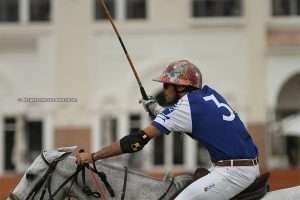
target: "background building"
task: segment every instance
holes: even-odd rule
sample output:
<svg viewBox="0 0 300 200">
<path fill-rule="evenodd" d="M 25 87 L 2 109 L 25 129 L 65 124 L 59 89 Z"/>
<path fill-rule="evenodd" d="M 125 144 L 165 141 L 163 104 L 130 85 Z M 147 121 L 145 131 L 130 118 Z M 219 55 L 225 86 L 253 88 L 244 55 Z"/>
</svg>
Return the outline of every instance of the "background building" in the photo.
<svg viewBox="0 0 300 200">
<path fill-rule="evenodd" d="M 62 146 L 78 145 L 93 151 L 148 123 L 149 119 L 138 102 L 141 97 L 135 80 L 118 41 L 102 11 L 97 8 L 95 0 L 0 0 L 0 168 L 0 174 L 20 174 L 42 149 L 51 149 Z M 198 65 L 203 74 L 205 84 L 209 84 L 221 91 L 245 121 L 260 150 L 262 170 L 285 169 L 299 166 L 300 155 L 299 129 L 291 133 L 282 129 L 280 121 L 289 115 L 297 114 L 300 110 L 300 2 L 295 0 L 114 0 L 108 0 L 110 8 L 146 90 L 150 95 L 159 96 L 162 86 L 150 80 L 159 74 L 169 62 L 180 59 L 188 59 Z M 179 133 L 155 140 L 142 152 L 132 157 L 124 157 L 124 161 L 129 161 L 130 165 L 148 171 L 184 170 L 189 171 L 207 163 L 207 155 L 200 145 Z M 73 98 L 71 102 L 26 102 L 28 98 Z M 146 160 L 138 161 L 142 153 Z"/>
</svg>

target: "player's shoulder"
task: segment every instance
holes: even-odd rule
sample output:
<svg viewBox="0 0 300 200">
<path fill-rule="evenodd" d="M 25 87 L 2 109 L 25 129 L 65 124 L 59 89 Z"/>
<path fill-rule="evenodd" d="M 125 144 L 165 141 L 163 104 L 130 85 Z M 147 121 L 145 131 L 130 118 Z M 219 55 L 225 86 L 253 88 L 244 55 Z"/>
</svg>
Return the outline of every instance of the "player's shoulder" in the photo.
<svg viewBox="0 0 300 200">
<path fill-rule="evenodd" d="M 200 89 L 198 89 L 193 91 L 189 93 L 188 94 L 188 95 L 193 97 L 194 96 L 206 96 L 207 94 L 218 93 L 215 89 L 210 86 L 206 85 L 205 85 Z"/>
<path fill-rule="evenodd" d="M 178 112 L 189 110 L 190 105 L 187 93 L 186 95 L 182 96 L 174 105 L 168 106 L 161 112 L 164 114 L 169 114 L 175 112 L 175 113 Z"/>
<path fill-rule="evenodd" d="M 202 96 L 206 96 L 204 95 L 206 94 L 211 90 L 210 87 L 209 87 L 206 85 L 204 85 L 201 89 L 197 89 L 187 93 L 186 96 L 187 99 L 191 100 L 195 98 L 198 98 Z"/>
</svg>

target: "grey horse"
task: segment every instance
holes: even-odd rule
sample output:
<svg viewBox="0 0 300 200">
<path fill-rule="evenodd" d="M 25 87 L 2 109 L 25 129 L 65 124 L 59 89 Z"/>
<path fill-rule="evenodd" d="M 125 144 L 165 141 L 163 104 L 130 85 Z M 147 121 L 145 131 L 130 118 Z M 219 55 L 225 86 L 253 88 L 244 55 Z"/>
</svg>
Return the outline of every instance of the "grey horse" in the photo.
<svg viewBox="0 0 300 200">
<path fill-rule="evenodd" d="M 171 199 L 184 187 L 191 182 L 191 176 L 185 175 L 176 177 L 172 179 L 161 180 L 149 177 L 137 172 L 129 170 L 121 166 L 116 166 L 103 161 L 97 161 L 95 165 L 96 170 L 92 167 L 88 168 L 84 167 L 80 168 L 75 164 L 75 157 L 70 155 L 74 149 L 67 151 L 63 150 L 44 151 L 40 156 L 38 156 L 25 173 L 21 180 L 7 200 L 29 200 L 33 199 L 52 200 L 62 200 L 70 197 L 81 200 L 107 199 L 130 200 L 166 200 Z M 300 186 L 296 187 L 270 192 L 261 200 L 273 200 L 298 199 L 300 195 Z M 98 176 L 99 172 L 102 177 Z"/>
</svg>

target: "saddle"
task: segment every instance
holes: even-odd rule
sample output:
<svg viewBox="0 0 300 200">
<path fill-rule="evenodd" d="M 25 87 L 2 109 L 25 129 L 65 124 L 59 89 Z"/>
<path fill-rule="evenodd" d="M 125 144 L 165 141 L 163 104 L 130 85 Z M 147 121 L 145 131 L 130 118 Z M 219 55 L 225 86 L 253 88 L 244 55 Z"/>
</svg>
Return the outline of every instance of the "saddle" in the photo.
<svg viewBox="0 0 300 200">
<path fill-rule="evenodd" d="M 240 193 L 231 199 L 232 200 L 258 200 L 262 198 L 269 190 L 268 179 L 270 175 L 270 173 L 268 172 L 266 173 L 265 173 L 256 178 L 256 179 L 250 186 Z"/>
<path fill-rule="evenodd" d="M 270 173 L 268 172 L 257 177 L 255 181 L 243 191 L 234 197 L 229 200 L 258 200 L 262 198 L 269 190 L 268 179 L 270 175 Z M 192 179 L 181 191 L 176 194 L 176 196 L 186 187 L 193 182 L 202 177 L 210 173 L 207 169 L 203 168 L 198 168 L 194 173 Z"/>
</svg>

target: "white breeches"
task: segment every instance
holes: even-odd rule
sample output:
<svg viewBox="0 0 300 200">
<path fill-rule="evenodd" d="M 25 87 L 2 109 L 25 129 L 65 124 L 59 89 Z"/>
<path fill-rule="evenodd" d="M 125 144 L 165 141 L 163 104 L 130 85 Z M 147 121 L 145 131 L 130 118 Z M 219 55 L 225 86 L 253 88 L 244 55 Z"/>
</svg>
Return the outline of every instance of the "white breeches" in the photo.
<svg viewBox="0 0 300 200">
<path fill-rule="evenodd" d="M 209 169 L 210 173 L 194 182 L 185 189 L 177 196 L 175 200 L 228 200 L 247 188 L 250 184 L 254 182 L 255 178 L 259 176 L 259 165 L 254 166 L 249 166 L 227 167 L 223 167 L 215 166 Z"/>
</svg>

